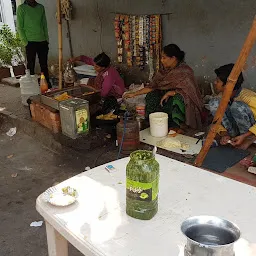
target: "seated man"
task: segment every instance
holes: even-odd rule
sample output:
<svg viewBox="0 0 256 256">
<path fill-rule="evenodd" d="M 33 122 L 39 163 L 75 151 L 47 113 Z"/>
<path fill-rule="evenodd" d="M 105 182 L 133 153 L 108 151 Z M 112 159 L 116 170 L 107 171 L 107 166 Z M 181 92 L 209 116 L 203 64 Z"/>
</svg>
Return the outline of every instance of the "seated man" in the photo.
<svg viewBox="0 0 256 256">
<path fill-rule="evenodd" d="M 221 140 L 221 144 L 225 145 L 229 143 L 236 147 L 248 148 L 253 142 L 256 139 L 254 135 L 256 135 L 256 125 L 255 121 L 256 115 L 256 93 L 252 91 L 241 87 L 244 80 L 242 72 L 241 73 L 234 88 L 233 93 L 222 121 L 223 126 L 219 128 L 219 133 L 222 137 Z M 209 102 L 211 114 L 214 116 L 220 103 L 221 97 L 226 85 L 229 76 L 235 64 L 229 64 L 220 67 L 215 70 L 217 77 L 214 84 L 216 92 L 220 94 Z"/>
</svg>

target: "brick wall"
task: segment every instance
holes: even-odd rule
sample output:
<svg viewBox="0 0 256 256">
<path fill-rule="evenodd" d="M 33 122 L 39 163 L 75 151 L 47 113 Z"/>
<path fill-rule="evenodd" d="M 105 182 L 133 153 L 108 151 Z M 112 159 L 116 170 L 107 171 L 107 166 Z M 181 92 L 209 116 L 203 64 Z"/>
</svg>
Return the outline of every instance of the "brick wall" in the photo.
<svg viewBox="0 0 256 256">
<path fill-rule="evenodd" d="M 61 132 L 61 128 L 60 115 L 57 111 L 51 108 L 36 102 L 33 102 L 30 106 L 31 113 L 32 117 L 33 120 L 39 123 L 49 129 L 54 133 L 58 133 Z"/>
</svg>

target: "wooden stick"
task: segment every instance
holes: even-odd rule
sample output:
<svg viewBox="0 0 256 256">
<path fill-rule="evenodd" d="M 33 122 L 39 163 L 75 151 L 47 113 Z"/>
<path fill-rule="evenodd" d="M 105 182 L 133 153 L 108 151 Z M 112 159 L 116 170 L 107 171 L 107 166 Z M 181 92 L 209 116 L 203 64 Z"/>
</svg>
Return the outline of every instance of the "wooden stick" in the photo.
<svg viewBox="0 0 256 256">
<path fill-rule="evenodd" d="M 196 167 L 201 167 L 204 160 L 212 144 L 217 133 L 219 127 L 221 123 L 235 86 L 237 80 L 245 65 L 246 61 L 253 46 L 256 40 L 256 17 L 255 15 L 251 29 L 246 40 L 238 58 L 236 63 L 233 68 L 230 74 L 219 106 L 214 117 L 211 127 L 204 144 L 194 163 Z"/>
<path fill-rule="evenodd" d="M 57 11 L 58 29 L 58 43 L 59 61 L 59 89 L 62 89 L 62 75 L 63 57 L 63 44 L 62 29 L 62 25 L 61 8 L 61 0 L 57 0 Z"/>
<path fill-rule="evenodd" d="M 70 24 L 69 20 L 66 20 L 67 28 L 67 35 L 69 43 L 70 53 L 70 57 L 73 58 L 74 58 L 73 49 L 71 35 L 70 28 Z"/>
</svg>

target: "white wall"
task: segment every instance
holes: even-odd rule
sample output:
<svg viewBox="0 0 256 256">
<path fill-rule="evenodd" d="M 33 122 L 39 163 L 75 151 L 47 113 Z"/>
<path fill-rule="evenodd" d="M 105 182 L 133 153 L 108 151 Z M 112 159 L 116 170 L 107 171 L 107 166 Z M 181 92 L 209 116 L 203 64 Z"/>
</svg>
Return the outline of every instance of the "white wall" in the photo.
<svg viewBox="0 0 256 256">
<path fill-rule="evenodd" d="M 0 23 L 0 25 L 7 24 L 14 32 L 15 30 L 14 18 L 13 16 L 12 5 L 10 0 L 0 0 L 1 7 L 1 11 L 3 18 L 3 23 Z"/>
<path fill-rule="evenodd" d="M 75 55 L 83 55 L 95 56 L 103 50 L 115 60 L 117 53 L 117 49 L 114 31 L 114 13 L 147 14 L 172 12 L 171 16 L 163 16 L 163 37 L 164 45 L 171 43 L 177 43 L 186 53 L 186 61 L 194 70 L 197 77 L 208 87 L 209 83 L 215 79 L 214 69 L 219 66 L 236 61 L 252 23 L 255 14 L 256 6 L 256 0 L 161 0 L 72 0 L 74 14 L 74 18 L 71 22 L 71 33 L 74 52 Z M 56 1 L 52 0 L 37 0 L 45 6 L 48 23 L 50 39 L 50 58 L 57 59 L 58 53 L 58 39 L 56 14 Z M 247 62 L 248 65 L 244 74 L 246 78 L 243 85 L 256 90 L 256 45 L 255 45 Z M 67 31 L 65 21 L 63 24 L 63 50 L 65 59 L 70 58 L 68 40 L 66 36 Z M 127 73 L 131 76 L 137 77 L 141 76 L 145 73 L 134 76 L 134 70 L 127 67 Z"/>
<path fill-rule="evenodd" d="M 23 3 L 25 1 L 21 0 L 16 0 L 16 4 L 17 6 Z"/>
</svg>

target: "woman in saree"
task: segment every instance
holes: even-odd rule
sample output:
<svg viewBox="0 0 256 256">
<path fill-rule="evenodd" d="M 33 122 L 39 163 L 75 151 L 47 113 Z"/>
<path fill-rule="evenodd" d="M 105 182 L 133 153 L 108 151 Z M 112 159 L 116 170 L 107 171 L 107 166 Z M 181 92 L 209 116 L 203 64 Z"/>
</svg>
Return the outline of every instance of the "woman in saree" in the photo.
<svg viewBox="0 0 256 256">
<path fill-rule="evenodd" d="M 146 94 L 146 117 L 155 112 L 164 112 L 168 114 L 170 127 L 179 127 L 184 124 L 189 127 L 195 129 L 202 129 L 201 115 L 203 107 L 202 98 L 198 87 L 196 81 L 193 70 L 184 62 L 185 54 L 176 44 L 169 44 L 163 48 L 161 61 L 163 69 L 156 73 L 153 78 L 151 83 L 146 87 L 136 92 L 125 94 L 124 97 L 129 98 L 135 97 L 139 95 Z"/>
<path fill-rule="evenodd" d="M 103 52 L 98 55 L 93 59 L 89 57 L 82 55 L 75 58 L 70 61 L 74 62 L 79 61 L 84 63 L 88 65 L 94 66 L 94 68 L 97 74 L 96 78 L 90 78 L 88 82 L 87 87 L 91 87 L 93 89 L 100 91 L 102 99 L 102 106 L 103 112 L 116 108 L 118 104 L 117 99 L 121 98 L 125 90 L 125 85 L 123 80 L 117 70 L 111 65 L 111 61 L 108 55 Z"/>
</svg>

